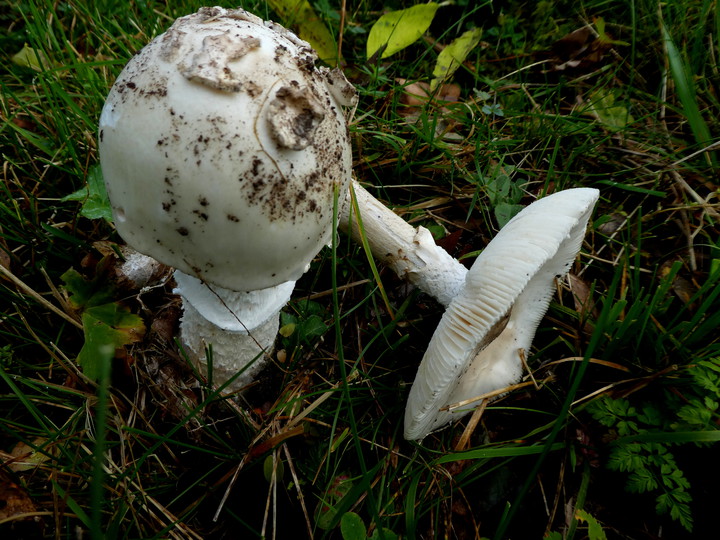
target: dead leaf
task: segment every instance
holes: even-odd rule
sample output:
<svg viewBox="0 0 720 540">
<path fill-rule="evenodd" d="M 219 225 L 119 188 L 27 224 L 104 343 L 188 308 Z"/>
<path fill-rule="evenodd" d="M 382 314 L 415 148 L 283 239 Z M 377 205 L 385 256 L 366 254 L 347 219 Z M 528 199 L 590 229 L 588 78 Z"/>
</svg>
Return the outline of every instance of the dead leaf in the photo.
<svg viewBox="0 0 720 540">
<path fill-rule="evenodd" d="M 22 529 L 23 533 L 30 533 L 25 525 L 29 523 L 32 527 L 34 522 L 38 528 L 42 525 L 41 517 L 32 515 L 37 513 L 37 509 L 25 489 L 12 481 L 4 475 L 0 480 L 0 522 L 11 522 L 10 530 L 3 526 L 4 538 L 18 537 L 20 522 L 24 525 Z M 35 531 L 36 535 L 41 531 Z"/>
<path fill-rule="evenodd" d="M 571 292 L 573 297 L 575 310 L 585 319 L 590 315 L 597 319 L 598 315 L 595 304 L 591 296 L 591 289 L 590 285 L 579 277 L 572 273 L 568 273 L 568 280 Z"/>
<path fill-rule="evenodd" d="M 159 342 L 162 346 L 166 346 L 172 343 L 177 333 L 179 320 L 182 314 L 182 308 L 179 298 L 171 298 L 168 302 L 162 309 L 155 312 L 150 327 L 149 337 Z"/>
<path fill-rule="evenodd" d="M 18 442 L 9 454 L 13 457 L 8 466 L 13 472 L 19 472 L 34 469 L 41 465 L 50 459 L 53 451 L 52 449 L 46 449 L 46 453 L 37 451 L 31 446 L 23 442 Z M 34 447 L 43 447 L 48 439 L 40 438 L 36 438 L 33 442 Z"/>
<path fill-rule="evenodd" d="M 430 117 L 435 128 L 435 132 L 438 137 L 448 138 L 452 139 L 458 136 L 452 132 L 457 122 L 451 116 L 450 111 L 447 106 L 451 103 L 459 101 L 461 91 L 459 86 L 455 84 L 447 84 L 439 85 L 434 91 L 430 89 L 430 84 L 422 81 L 409 83 L 404 79 L 396 79 L 397 84 L 403 85 L 403 90 L 399 100 L 400 106 L 398 112 L 409 123 L 420 124 Z"/>
<path fill-rule="evenodd" d="M 448 234 L 443 237 L 443 238 L 436 240 L 436 244 L 441 247 L 447 252 L 452 254 L 456 252 L 460 238 L 463 232 L 462 229 L 458 229 Z"/>
<path fill-rule="evenodd" d="M 0 242 L 0 266 L 10 271 L 11 259 L 9 254 L 4 244 Z"/>
<path fill-rule="evenodd" d="M 396 79 L 397 84 L 404 85 L 403 92 L 400 98 L 400 103 L 408 107 L 422 107 L 433 101 L 442 104 L 442 102 L 455 102 L 459 101 L 461 90 L 458 84 L 447 84 L 439 85 L 436 90 L 431 90 L 429 83 L 420 81 L 409 83 L 404 79 Z"/>
<path fill-rule="evenodd" d="M 26 118 L 20 116 L 16 116 L 12 118 L 12 123 L 16 126 L 23 130 L 34 132 L 37 130 L 37 125 L 32 121 Z"/>
<path fill-rule="evenodd" d="M 600 233 L 610 236 L 618 231 L 622 227 L 624 226 L 627 221 L 627 215 L 619 213 L 613 213 L 602 217 L 606 221 L 599 222 L 597 229 Z"/>
<path fill-rule="evenodd" d="M 550 56 L 550 61 L 553 71 L 560 71 L 570 70 L 584 72 L 589 72 L 600 66 L 606 54 L 611 49 L 611 43 L 598 39 L 589 26 L 585 26 L 568 34 L 551 45 Z"/>
<path fill-rule="evenodd" d="M 698 290 L 696 288 L 691 281 L 681 276 L 678 271 L 673 278 L 671 286 L 674 293 L 683 303 L 687 305 L 692 312 L 696 307 L 691 302 L 691 300 Z M 669 275 L 676 260 L 668 260 L 663 263 L 660 268 L 660 277 L 664 279 Z"/>
<path fill-rule="evenodd" d="M 186 424 L 187 434 L 193 441 L 199 441 L 203 435 L 202 420 L 195 416 L 188 420 L 188 412 L 197 408 L 199 402 L 195 391 L 185 382 L 188 377 L 187 367 L 178 361 L 168 361 L 165 355 L 148 355 L 143 358 L 143 363 L 148 379 L 144 383 L 152 397 L 152 404 L 146 403 L 147 407 L 152 407 L 153 413 L 159 413 L 162 419 L 172 422 L 182 421 Z M 148 412 L 142 407 L 143 412 Z"/>
</svg>

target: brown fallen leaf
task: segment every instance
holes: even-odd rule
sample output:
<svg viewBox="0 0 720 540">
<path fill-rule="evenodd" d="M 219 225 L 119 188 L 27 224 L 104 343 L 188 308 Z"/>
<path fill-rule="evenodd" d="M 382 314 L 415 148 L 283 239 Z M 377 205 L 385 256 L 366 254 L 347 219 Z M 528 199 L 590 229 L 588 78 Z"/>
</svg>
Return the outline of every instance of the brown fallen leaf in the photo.
<svg viewBox="0 0 720 540">
<path fill-rule="evenodd" d="M 695 305 L 691 303 L 691 298 L 696 294 L 697 290 L 691 281 L 680 275 L 679 271 L 673 278 L 671 286 L 674 293 L 683 303 L 687 305 L 690 311 L 694 311 Z M 669 275 L 675 260 L 668 260 L 663 263 L 660 268 L 660 277 L 664 279 Z"/>
<path fill-rule="evenodd" d="M 604 235 L 610 236 L 616 232 L 627 223 L 627 215 L 620 213 L 614 213 L 616 212 L 601 217 L 606 220 L 599 223 L 597 230 Z"/>
<path fill-rule="evenodd" d="M 10 270 L 10 266 L 11 262 L 9 254 L 0 246 L 0 266 L 3 266 L 5 269 Z"/>
<path fill-rule="evenodd" d="M 585 319 L 591 314 L 595 319 L 599 316 L 594 302 L 591 296 L 591 288 L 588 283 L 573 273 L 568 273 L 568 282 L 573 297 L 575 310 Z"/>
<path fill-rule="evenodd" d="M 23 442 L 18 442 L 13 448 L 10 453 L 10 457 L 8 465 L 9 469 L 15 472 L 20 472 L 36 468 L 51 459 L 51 455 L 57 454 L 55 448 L 46 448 L 45 452 L 36 451 L 33 447 Z M 43 447 L 48 439 L 40 438 L 36 438 L 33 442 L 34 447 Z"/>
<path fill-rule="evenodd" d="M 461 90 L 457 84 L 441 84 L 434 92 L 430 88 L 430 84 L 422 81 L 409 82 L 405 79 L 396 79 L 397 84 L 403 85 L 399 101 L 398 113 L 409 123 L 415 123 L 420 124 L 430 117 L 435 128 L 436 135 L 452 139 L 458 136 L 452 132 L 458 121 L 452 118 L 451 112 L 448 106 L 459 101 Z"/>
<path fill-rule="evenodd" d="M 43 522 L 42 518 L 37 515 L 38 510 L 25 489 L 11 480 L 7 475 L 1 475 L 0 480 L 0 523 L 4 524 L 2 530 L 4 538 L 33 537 L 38 537 L 42 534 Z"/>
<path fill-rule="evenodd" d="M 397 84 L 403 85 L 403 93 L 400 98 L 400 103 L 411 108 L 420 108 L 432 101 L 442 105 L 442 102 L 455 102 L 459 101 L 461 90 L 458 84 L 444 84 L 439 86 L 436 91 L 432 91 L 429 83 L 419 81 L 410 83 L 405 79 L 396 79 Z"/>
<path fill-rule="evenodd" d="M 451 254 L 455 253 L 463 231 L 462 229 L 457 229 L 441 238 L 436 240 L 436 244 L 441 247 L 446 251 Z"/>
<path fill-rule="evenodd" d="M 10 250 L 4 238 L 0 237 L 0 266 L 1 266 L 8 270 L 11 270 L 10 266 L 11 266 Z M 0 233 L 2 233 L 2 227 L 0 227 Z M 1 280 L 3 276 L 0 275 Z"/>
<path fill-rule="evenodd" d="M 550 64 L 553 71 L 560 71 L 571 70 L 575 72 L 588 72 L 592 71 L 601 65 L 607 52 L 612 48 L 611 41 L 599 39 L 589 26 L 584 26 L 564 36 L 552 44 L 551 48 L 548 54 L 550 58 Z"/>
</svg>

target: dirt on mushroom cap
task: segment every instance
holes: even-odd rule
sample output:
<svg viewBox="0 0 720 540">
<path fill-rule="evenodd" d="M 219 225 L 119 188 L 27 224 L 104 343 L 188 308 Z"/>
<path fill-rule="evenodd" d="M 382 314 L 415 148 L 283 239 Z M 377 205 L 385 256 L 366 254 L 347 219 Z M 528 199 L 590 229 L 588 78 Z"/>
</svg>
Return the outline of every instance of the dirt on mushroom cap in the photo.
<svg viewBox="0 0 720 540">
<path fill-rule="evenodd" d="M 328 69 L 315 67 L 316 56 L 308 45 L 278 25 L 268 24 L 242 10 L 207 8 L 179 20 L 164 34 L 155 39 L 128 63 L 110 92 L 100 121 L 100 152 L 101 162 L 119 234 L 137 249 L 187 273 L 234 290 L 263 289 L 300 276 L 312 258 L 330 238 L 335 192 L 344 193 L 350 178 L 351 156 L 346 123 L 341 109 L 328 88 Z"/>
</svg>

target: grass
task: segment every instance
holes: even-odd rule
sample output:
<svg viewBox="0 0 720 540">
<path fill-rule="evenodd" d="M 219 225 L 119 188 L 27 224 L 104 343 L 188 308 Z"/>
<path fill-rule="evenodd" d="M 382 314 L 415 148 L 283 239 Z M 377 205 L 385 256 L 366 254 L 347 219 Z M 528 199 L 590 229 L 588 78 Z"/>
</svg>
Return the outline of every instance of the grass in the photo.
<svg viewBox="0 0 720 540">
<path fill-rule="evenodd" d="M 602 193 L 580 256 L 540 326 L 529 363 L 539 385 L 520 388 L 489 404 L 466 446 L 457 447 L 467 421 L 411 444 L 402 438 L 402 418 L 408 389 L 443 308 L 373 261 L 345 236 L 317 256 L 282 315 L 296 330 L 278 341 L 279 359 L 243 397 L 228 400 L 194 377 L 173 338 L 180 307 L 168 280 L 141 292 L 115 282 L 113 244 L 122 243 L 107 220 L 87 217 L 88 207 L 68 196 L 89 185 L 97 172 L 96 125 L 105 96 L 127 58 L 179 16 L 198 9 L 200 2 L 62 2 L 3 1 L 0 78 L 0 151 L 3 159 L 0 210 L 0 530 L 7 537 L 99 538 L 344 537 L 357 522 L 376 538 L 539 538 L 602 538 L 706 537 L 715 530 L 720 352 L 720 238 L 717 170 L 720 13 L 715 2 L 622 2 L 456 3 L 441 7 L 426 37 L 387 59 L 367 61 L 364 41 L 387 4 L 365 1 L 342 7 L 332 0 L 314 4 L 335 37 L 342 31 L 343 68 L 361 95 L 351 128 L 357 178 L 413 224 L 429 227 L 444 248 L 468 264 L 496 233 L 506 211 L 547 193 L 577 186 L 598 187 Z M 95 382 L 84 375 L 76 360 L 86 340 L 78 307 L 78 286 L 87 302 L 107 301 L 117 316 L 143 321 L 147 333 L 109 356 Z M 461 96 L 454 102 L 407 105 L 406 85 L 430 79 L 440 47 L 475 25 L 483 29 L 481 42 L 453 77 Z M 594 40 L 595 54 L 562 37 L 584 27 L 598 33 L 603 21 L 607 40 Z M 244 2 L 244 8 L 287 24 L 262 2 Z M 38 69 L 10 60 L 27 43 Z M 72 268 L 81 279 L 67 281 Z"/>
</svg>

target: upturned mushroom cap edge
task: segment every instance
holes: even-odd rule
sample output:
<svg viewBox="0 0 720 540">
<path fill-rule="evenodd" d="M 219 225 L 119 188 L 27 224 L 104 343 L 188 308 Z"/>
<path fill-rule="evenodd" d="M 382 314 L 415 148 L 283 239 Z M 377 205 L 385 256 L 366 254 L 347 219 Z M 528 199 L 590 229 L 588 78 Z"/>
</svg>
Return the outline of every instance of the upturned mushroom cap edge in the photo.
<svg viewBox="0 0 720 540">
<path fill-rule="evenodd" d="M 448 306 L 427 348 L 409 395 L 405 415 L 405 439 L 417 440 L 470 412 L 478 402 L 451 410 L 448 406 L 506 387 L 519 379 L 522 372 L 521 354 L 529 350 L 537 327 L 547 308 L 554 289 L 554 281 L 568 272 L 580 248 L 588 221 L 599 195 L 595 188 L 577 188 L 559 192 L 534 202 L 513 218 L 486 247 L 468 272 L 464 288 Z"/>
</svg>

